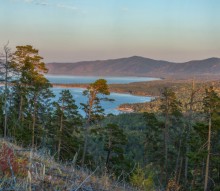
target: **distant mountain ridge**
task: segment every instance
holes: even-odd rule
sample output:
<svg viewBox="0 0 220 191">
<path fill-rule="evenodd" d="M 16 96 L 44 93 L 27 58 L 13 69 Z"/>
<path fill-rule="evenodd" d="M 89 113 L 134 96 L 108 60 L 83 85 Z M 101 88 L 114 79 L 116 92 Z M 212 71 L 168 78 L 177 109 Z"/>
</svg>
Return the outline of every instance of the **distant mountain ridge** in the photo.
<svg viewBox="0 0 220 191">
<path fill-rule="evenodd" d="M 132 57 L 116 59 L 105 60 L 89 61 L 84 61 L 72 63 L 48 63 L 47 66 L 49 70 L 49 74 L 64 75 L 74 75 L 97 76 L 146 76 L 150 77 L 151 76 L 155 77 L 176 76 L 181 76 L 214 75 L 220 75 L 220 58 L 210 58 L 202 60 L 194 60 L 186 62 L 180 63 L 171 62 L 160 60 L 155 60 L 138 56 L 132 56 Z"/>
</svg>

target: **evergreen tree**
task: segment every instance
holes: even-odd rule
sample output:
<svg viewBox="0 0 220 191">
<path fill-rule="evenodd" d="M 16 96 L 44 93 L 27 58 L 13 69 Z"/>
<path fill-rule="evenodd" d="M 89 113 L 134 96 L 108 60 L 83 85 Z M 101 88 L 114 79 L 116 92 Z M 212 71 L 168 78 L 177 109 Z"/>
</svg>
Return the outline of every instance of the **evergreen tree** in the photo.
<svg viewBox="0 0 220 191">
<path fill-rule="evenodd" d="M 55 107 L 54 124 L 53 122 L 54 127 L 57 127 L 56 133 L 57 147 L 57 158 L 58 160 L 63 159 L 68 159 L 72 157 L 76 153 L 79 151 L 80 143 L 81 145 L 81 140 L 79 132 L 79 126 L 80 128 L 82 122 L 81 117 L 78 112 L 78 108 L 75 103 L 75 101 L 69 90 L 62 90 L 58 102 L 55 102 Z"/>
<path fill-rule="evenodd" d="M 101 101 L 113 101 L 105 97 L 100 97 L 103 96 L 108 95 L 110 94 L 108 84 L 107 86 L 107 81 L 104 79 L 99 79 L 92 83 L 91 83 L 83 93 L 83 95 L 87 97 L 87 103 L 85 104 L 81 103 L 81 105 L 86 115 L 85 129 L 85 133 L 84 138 L 85 138 L 84 145 L 82 160 L 82 164 L 83 166 L 85 162 L 85 158 L 87 150 L 88 138 L 89 130 L 89 126 L 90 126 L 95 123 L 99 120 L 103 118 L 104 114 L 104 109 L 101 107 L 100 102 Z"/>
<path fill-rule="evenodd" d="M 170 173 L 168 171 L 168 154 L 170 150 L 169 149 L 169 144 L 170 140 L 169 135 L 170 134 L 169 130 L 172 125 L 173 122 L 178 118 L 181 116 L 181 105 L 179 101 L 177 100 L 176 95 L 171 89 L 167 88 L 165 88 L 162 93 L 161 100 L 161 104 L 160 109 L 162 114 L 164 118 L 164 156 L 165 158 L 164 163 L 164 167 L 166 176 L 165 177 L 167 183 Z M 169 163 L 170 165 L 170 162 Z"/>
<path fill-rule="evenodd" d="M 161 182 L 162 182 L 163 178 L 163 171 L 162 171 L 164 164 L 163 156 L 164 154 L 163 149 L 164 151 L 163 132 L 163 124 L 162 122 L 158 120 L 156 115 L 152 113 L 144 113 L 144 118 L 146 122 L 146 126 L 144 144 L 144 166 L 151 164 L 153 164 L 154 170 L 154 172 L 157 172 L 157 176 L 158 175 Z"/>
<path fill-rule="evenodd" d="M 185 106 L 186 112 L 184 118 L 185 116 L 185 133 L 184 131 L 185 137 L 185 143 L 183 144 L 185 148 L 185 153 L 184 159 L 185 157 L 184 175 L 184 183 L 187 188 L 188 184 L 189 164 L 189 159 L 188 155 L 190 152 L 190 141 L 193 128 L 193 124 L 197 121 L 195 119 L 199 112 L 198 112 L 199 110 L 195 107 L 199 104 L 198 103 L 202 101 L 202 100 L 199 95 L 200 94 L 202 89 L 201 87 L 197 88 L 195 86 L 195 82 L 193 79 L 192 83 L 191 87 L 190 87 L 188 100 L 186 101 Z"/>
<path fill-rule="evenodd" d="M 216 128 L 219 129 L 220 121 L 220 98 L 214 90 L 213 86 L 208 89 L 206 89 L 206 95 L 203 101 L 204 105 L 204 109 L 208 123 L 208 131 L 207 146 L 207 150 L 206 165 L 205 176 L 204 191 L 207 191 L 211 189 L 208 186 L 209 179 L 210 173 L 210 155 L 212 147 L 211 141 L 213 136 L 212 135 L 216 130 Z"/>
<path fill-rule="evenodd" d="M 125 162 L 124 153 L 124 146 L 126 145 L 127 141 L 126 137 L 123 131 L 123 129 L 119 128 L 119 126 L 115 124 L 107 124 L 107 125 L 104 129 L 104 150 L 107 152 L 106 161 L 105 165 L 108 172 L 112 170 L 118 172 L 119 170 L 119 172 L 123 170 L 123 163 Z"/>
<path fill-rule="evenodd" d="M 17 46 L 16 49 L 17 49 L 13 55 L 12 61 L 14 68 L 17 72 L 18 76 L 17 82 L 15 88 L 18 98 L 14 98 L 18 101 L 14 104 L 19 106 L 18 112 L 18 121 L 24 126 L 24 117 L 28 120 L 27 124 L 31 129 L 32 139 L 31 143 L 33 148 L 34 148 L 36 141 L 35 139 L 36 127 L 40 101 L 39 100 L 42 95 L 43 97 L 43 92 L 51 87 L 51 85 L 48 80 L 44 76 L 44 74 L 47 73 L 47 70 L 43 61 L 42 63 L 42 57 L 38 55 L 38 50 L 29 45 L 24 46 Z"/>
</svg>

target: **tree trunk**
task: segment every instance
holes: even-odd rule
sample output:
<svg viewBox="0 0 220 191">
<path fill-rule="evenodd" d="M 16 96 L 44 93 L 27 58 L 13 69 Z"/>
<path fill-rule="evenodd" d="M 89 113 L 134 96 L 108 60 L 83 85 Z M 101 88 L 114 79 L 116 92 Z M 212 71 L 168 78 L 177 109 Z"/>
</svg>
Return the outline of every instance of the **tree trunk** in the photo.
<svg viewBox="0 0 220 191">
<path fill-rule="evenodd" d="M 20 99 L 19 108 L 19 114 L 18 118 L 20 121 L 24 121 L 22 119 L 22 111 L 23 107 L 22 109 L 23 103 L 23 99 L 22 95 L 20 95 Z"/>
<path fill-rule="evenodd" d="M 84 132 L 85 139 L 83 151 L 82 162 L 82 166 L 84 166 L 85 160 L 86 151 L 87 151 L 88 138 L 89 128 L 88 130 L 89 126 L 88 124 L 86 125 L 85 134 Z"/>
<path fill-rule="evenodd" d="M 82 163 L 82 166 L 84 166 L 86 153 L 87 149 L 88 139 L 89 130 L 89 126 L 91 121 L 91 116 L 93 104 L 95 98 L 94 94 L 90 99 L 89 97 L 89 104 L 88 117 L 86 123 L 84 137 L 85 135 L 85 139 L 83 151 L 82 161 L 81 165 Z"/>
<path fill-rule="evenodd" d="M 4 139 L 6 139 L 7 133 L 7 114 L 8 116 L 7 110 L 8 94 L 8 59 L 7 61 L 8 57 L 7 52 L 6 54 L 6 70 L 5 85 L 5 99 L 4 110 L 5 114 L 4 121 Z"/>
<path fill-rule="evenodd" d="M 183 163 L 183 157 L 181 157 L 180 163 L 180 167 L 178 176 L 177 183 L 179 185 L 182 171 Z"/>
<path fill-rule="evenodd" d="M 164 134 L 164 146 L 165 152 L 164 150 L 165 154 L 165 174 L 166 174 L 165 178 L 166 184 L 168 180 L 168 113 L 166 113 L 165 125 Z"/>
<path fill-rule="evenodd" d="M 58 155 L 57 157 L 59 161 L 60 160 L 60 156 L 61 146 L 61 140 L 62 136 L 61 138 L 63 127 L 63 113 L 61 114 L 60 125 L 59 134 L 58 147 L 58 152 L 57 150 Z"/>
<path fill-rule="evenodd" d="M 109 149 L 107 154 L 106 163 L 106 167 L 108 173 L 109 170 L 109 160 L 111 152 L 111 150 Z"/>
<path fill-rule="evenodd" d="M 189 114 L 188 129 L 186 137 L 186 147 L 185 168 L 184 176 L 185 178 L 185 184 L 187 184 L 188 180 L 188 163 L 189 159 L 188 156 L 187 156 L 190 150 L 189 140 L 191 132 L 192 126 L 192 122 L 193 106 L 194 99 L 195 93 L 195 89 L 194 91 L 195 87 L 194 81 L 193 79 L 192 86 L 192 90 L 190 100 L 190 107 Z"/>
<path fill-rule="evenodd" d="M 182 167 L 181 168 L 182 164 L 182 161 L 181 162 L 180 159 L 181 152 L 182 142 L 182 132 L 181 135 L 179 143 L 178 153 L 176 162 L 175 173 L 176 182 L 178 182 L 178 172 Z M 182 158 L 181 156 L 181 161 L 182 159 Z"/>
<path fill-rule="evenodd" d="M 35 141 L 35 132 L 36 118 L 36 104 L 37 106 L 36 101 L 36 96 L 34 99 L 34 110 L 32 116 L 32 121 L 33 119 L 32 126 L 32 149 L 34 149 Z"/>
<path fill-rule="evenodd" d="M 206 165 L 205 178 L 204 191 L 207 191 L 208 187 L 209 170 L 210 157 L 210 153 L 211 137 L 211 126 L 212 124 L 211 121 L 212 123 L 211 118 L 211 114 L 209 114 L 209 123 L 208 127 L 209 125 L 208 135 L 207 150 L 207 154 Z"/>
</svg>

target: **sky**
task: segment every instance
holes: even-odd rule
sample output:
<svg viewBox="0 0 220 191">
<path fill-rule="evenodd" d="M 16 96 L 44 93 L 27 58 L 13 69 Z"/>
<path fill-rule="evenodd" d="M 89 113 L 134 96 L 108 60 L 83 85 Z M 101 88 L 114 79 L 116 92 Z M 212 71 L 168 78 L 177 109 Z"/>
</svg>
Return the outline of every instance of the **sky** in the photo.
<svg viewBox="0 0 220 191">
<path fill-rule="evenodd" d="M 9 40 L 9 46 L 14 50 L 17 45 L 25 45 L 29 44 L 38 49 L 45 62 L 72 62 L 90 60 L 110 59 L 134 56 L 135 55 L 156 59 L 180 62 L 197 59 L 202 59 L 210 57 L 220 57 L 220 0 L 0 0 L 0 50 Z"/>
</svg>

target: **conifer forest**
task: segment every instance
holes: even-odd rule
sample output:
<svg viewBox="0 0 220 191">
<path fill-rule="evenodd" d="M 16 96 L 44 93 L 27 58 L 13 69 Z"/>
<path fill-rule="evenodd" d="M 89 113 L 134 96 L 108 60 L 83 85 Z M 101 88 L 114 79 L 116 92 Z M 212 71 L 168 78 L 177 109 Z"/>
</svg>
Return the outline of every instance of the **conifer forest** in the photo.
<svg viewBox="0 0 220 191">
<path fill-rule="evenodd" d="M 116 190 L 171 191 L 220 191 L 220 95 L 219 87 L 214 83 L 204 83 L 190 80 L 181 88 L 165 85 L 158 89 L 158 95 L 141 110 L 117 115 L 110 114 L 106 115 L 101 103 L 106 102 L 115 102 L 107 96 L 111 94 L 108 82 L 104 79 L 99 79 L 87 85 L 82 95 L 87 101 L 77 106 L 74 96 L 69 90 L 64 88 L 56 100 L 53 91 L 53 86 L 45 76 L 48 70 L 38 50 L 31 45 L 19 46 L 13 51 L 6 45 L 1 53 L 0 66 L 0 138 L 0 190 L 44 190 L 99 191 Z M 84 115 L 80 114 L 79 109 L 83 111 Z"/>
</svg>

